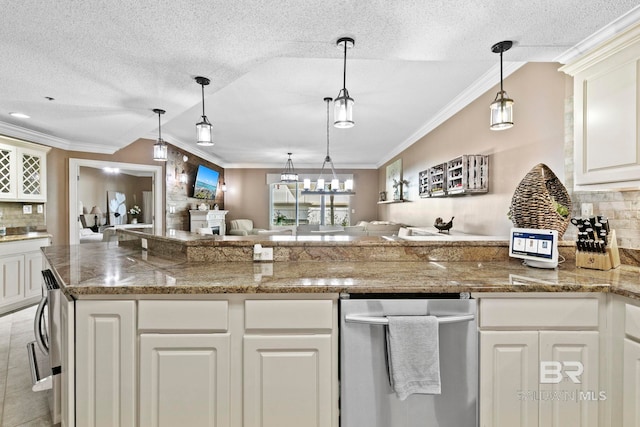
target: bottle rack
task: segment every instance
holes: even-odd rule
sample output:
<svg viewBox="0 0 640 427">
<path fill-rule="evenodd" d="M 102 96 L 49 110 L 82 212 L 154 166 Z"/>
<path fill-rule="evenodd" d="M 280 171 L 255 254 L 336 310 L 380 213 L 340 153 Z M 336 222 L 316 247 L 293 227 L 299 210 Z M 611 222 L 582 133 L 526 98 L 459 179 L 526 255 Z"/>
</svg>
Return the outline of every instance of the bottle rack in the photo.
<svg viewBox="0 0 640 427">
<path fill-rule="evenodd" d="M 615 230 L 611 229 L 608 235 L 608 244 L 603 249 L 604 252 L 599 251 L 594 248 L 594 250 L 576 249 L 576 265 L 577 267 L 601 270 L 609 270 L 613 268 L 616 268 L 621 265 Z"/>
<path fill-rule="evenodd" d="M 430 197 L 445 196 L 446 194 L 446 179 L 447 163 L 443 163 L 438 165 L 434 166 L 429 169 L 428 191 Z"/>
<path fill-rule="evenodd" d="M 428 197 L 449 196 L 467 194 L 484 193 L 488 192 L 488 155 L 463 155 L 449 161 L 432 167 L 419 173 L 419 193 L 420 197 Z"/>
</svg>

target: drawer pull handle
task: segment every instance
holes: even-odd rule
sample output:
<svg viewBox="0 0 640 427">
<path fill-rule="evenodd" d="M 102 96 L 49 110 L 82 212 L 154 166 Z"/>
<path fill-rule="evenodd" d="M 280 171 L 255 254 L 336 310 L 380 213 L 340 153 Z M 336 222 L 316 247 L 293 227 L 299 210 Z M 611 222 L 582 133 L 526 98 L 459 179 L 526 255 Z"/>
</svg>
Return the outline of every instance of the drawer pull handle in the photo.
<svg viewBox="0 0 640 427">
<path fill-rule="evenodd" d="M 387 317 L 383 316 L 370 316 L 358 314 L 354 314 L 345 316 L 345 321 L 351 323 L 356 323 L 378 325 L 388 325 L 388 321 Z M 436 316 L 439 324 L 455 323 L 462 322 L 471 321 L 475 319 L 475 314 L 466 314 L 464 315 L 456 315 Z"/>
</svg>

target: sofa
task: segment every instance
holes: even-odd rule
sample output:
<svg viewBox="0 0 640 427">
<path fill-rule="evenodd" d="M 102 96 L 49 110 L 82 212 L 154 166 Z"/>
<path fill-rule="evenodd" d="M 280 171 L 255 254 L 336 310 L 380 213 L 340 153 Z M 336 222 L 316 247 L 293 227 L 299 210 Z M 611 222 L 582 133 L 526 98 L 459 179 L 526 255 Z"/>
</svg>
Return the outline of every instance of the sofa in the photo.
<svg viewBox="0 0 640 427">
<path fill-rule="evenodd" d="M 362 231 L 369 236 L 390 236 L 397 235 L 401 227 L 403 227 L 403 224 L 386 221 L 359 221 L 355 227 L 362 227 Z"/>
<path fill-rule="evenodd" d="M 229 235 L 245 236 L 250 235 L 258 235 L 262 231 L 266 231 L 263 229 L 257 229 L 253 227 L 253 221 L 249 219 L 238 219 L 230 221 L 230 228 L 228 232 Z"/>
</svg>

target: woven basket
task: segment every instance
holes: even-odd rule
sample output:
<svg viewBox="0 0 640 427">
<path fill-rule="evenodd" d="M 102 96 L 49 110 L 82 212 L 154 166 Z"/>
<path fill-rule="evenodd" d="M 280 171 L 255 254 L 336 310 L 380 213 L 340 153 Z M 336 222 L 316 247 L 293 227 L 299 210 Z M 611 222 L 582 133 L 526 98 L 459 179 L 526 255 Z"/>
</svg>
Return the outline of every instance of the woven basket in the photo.
<svg viewBox="0 0 640 427">
<path fill-rule="evenodd" d="M 570 216 L 564 217 L 557 212 L 553 202 L 557 202 L 571 211 L 571 201 L 567 190 L 550 168 L 543 164 L 538 164 L 527 173 L 517 187 L 513 195 L 509 211 L 509 215 L 515 227 L 522 228 L 545 229 L 557 230 L 560 239 L 570 223 Z"/>
</svg>

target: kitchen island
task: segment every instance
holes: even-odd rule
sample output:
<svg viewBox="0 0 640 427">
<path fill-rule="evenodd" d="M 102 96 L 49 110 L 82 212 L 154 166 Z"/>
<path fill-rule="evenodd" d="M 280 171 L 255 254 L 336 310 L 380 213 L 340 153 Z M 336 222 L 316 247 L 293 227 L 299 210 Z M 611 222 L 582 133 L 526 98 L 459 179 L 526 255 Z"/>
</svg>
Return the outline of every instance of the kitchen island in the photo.
<svg viewBox="0 0 640 427">
<path fill-rule="evenodd" d="M 590 388 L 595 384 L 609 391 L 614 389 L 613 361 L 622 360 L 617 337 L 605 320 L 620 317 L 610 311 L 612 307 L 634 307 L 640 297 L 640 267 L 625 265 L 611 271 L 579 270 L 571 258 L 572 243 L 561 243 L 561 252 L 569 260 L 554 270 L 532 269 L 508 258 L 506 242 L 498 239 L 483 241 L 407 241 L 367 237 L 301 239 L 280 235 L 253 239 L 195 236 L 187 233 L 170 236 L 153 236 L 131 230 L 120 233 L 121 241 L 43 249 L 66 296 L 63 306 L 63 417 L 72 425 L 93 425 L 105 420 L 114 425 L 198 425 L 204 421 L 232 426 L 299 425 L 338 426 L 338 331 L 337 300 L 349 294 L 397 294 L 470 293 L 479 300 L 481 339 L 509 333 L 509 337 L 537 337 L 546 326 L 513 323 L 513 301 L 523 298 L 522 316 L 550 307 L 549 301 L 562 301 L 552 306 L 553 329 L 583 330 L 590 340 L 589 354 L 604 361 L 596 365 L 590 361 Z M 616 413 L 619 398 L 589 405 L 590 425 L 605 425 Z M 274 262 L 251 262 L 255 244 L 273 248 Z M 501 398 L 486 390 L 481 393 L 481 414 L 490 414 L 493 406 L 482 410 L 483 403 Z M 494 315 L 482 324 L 484 298 Z M 484 339 L 490 348 L 499 349 L 508 341 Z M 568 324 L 562 316 L 580 318 Z M 495 379 L 496 372 L 481 372 Z M 587 315 L 576 315 L 586 307 Z M 605 352 L 605 345 L 615 349 Z M 488 377 L 481 384 L 492 383 Z"/>
</svg>

